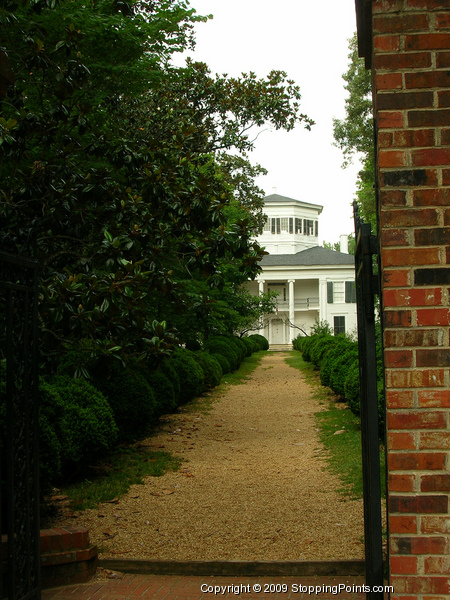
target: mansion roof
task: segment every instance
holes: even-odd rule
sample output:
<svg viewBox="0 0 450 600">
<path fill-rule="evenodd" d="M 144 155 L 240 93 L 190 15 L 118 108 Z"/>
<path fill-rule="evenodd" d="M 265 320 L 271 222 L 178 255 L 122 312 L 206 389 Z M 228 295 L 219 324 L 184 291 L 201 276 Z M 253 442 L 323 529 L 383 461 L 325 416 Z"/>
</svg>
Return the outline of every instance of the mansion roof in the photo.
<svg viewBox="0 0 450 600">
<path fill-rule="evenodd" d="M 323 210 L 323 206 L 307 202 L 302 201 L 288 197 L 277 194 L 272 194 L 265 197 L 264 200 L 265 203 L 294 203 L 303 207 L 308 208 L 316 209 L 320 214 Z"/>
<path fill-rule="evenodd" d="M 318 265 L 322 266 L 329 265 L 354 265 L 354 256 L 327 249 L 319 246 L 315 246 L 301 251 L 294 254 L 271 254 L 264 256 L 260 264 L 263 268 L 270 266 L 311 266 Z"/>
</svg>

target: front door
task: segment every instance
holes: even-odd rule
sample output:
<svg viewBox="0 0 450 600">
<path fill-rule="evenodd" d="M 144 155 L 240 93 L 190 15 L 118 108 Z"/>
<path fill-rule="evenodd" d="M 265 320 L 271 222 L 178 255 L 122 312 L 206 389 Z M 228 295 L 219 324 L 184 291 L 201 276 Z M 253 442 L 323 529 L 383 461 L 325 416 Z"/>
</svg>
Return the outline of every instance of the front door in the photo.
<svg viewBox="0 0 450 600">
<path fill-rule="evenodd" d="M 272 329 L 272 344 L 285 344 L 285 327 L 282 319 L 274 319 L 271 321 Z"/>
</svg>

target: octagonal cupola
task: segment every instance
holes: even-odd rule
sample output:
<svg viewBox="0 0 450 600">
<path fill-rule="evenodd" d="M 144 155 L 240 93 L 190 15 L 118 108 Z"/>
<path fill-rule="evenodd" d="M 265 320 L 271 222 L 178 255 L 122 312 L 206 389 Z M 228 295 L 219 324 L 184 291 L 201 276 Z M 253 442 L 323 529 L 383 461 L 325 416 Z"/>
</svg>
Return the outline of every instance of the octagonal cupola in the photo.
<svg viewBox="0 0 450 600">
<path fill-rule="evenodd" d="M 265 198 L 264 212 L 267 218 L 262 234 L 256 240 L 271 254 L 294 254 L 302 250 L 318 245 L 319 225 L 319 216 L 324 208 L 320 205 L 313 204 L 287 197 L 274 193 Z"/>
</svg>

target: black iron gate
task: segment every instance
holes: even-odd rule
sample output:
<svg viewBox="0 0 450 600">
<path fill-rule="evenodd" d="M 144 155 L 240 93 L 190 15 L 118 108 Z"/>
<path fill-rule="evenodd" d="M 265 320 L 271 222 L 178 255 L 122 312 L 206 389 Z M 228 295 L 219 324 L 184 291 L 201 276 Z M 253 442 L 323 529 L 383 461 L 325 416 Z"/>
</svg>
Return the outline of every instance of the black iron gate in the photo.
<svg viewBox="0 0 450 600">
<path fill-rule="evenodd" d="M 38 439 L 39 435 L 37 353 L 37 262 L 23 257 L 0 252 L 0 426 L 0 477 L 1 485 L 0 506 L 2 542 L 6 540 L 6 558 L 2 555 L 2 568 L 0 572 L 0 597 L 12 600 L 40 600 L 40 589 L 39 489 Z"/>
<path fill-rule="evenodd" d="M 379 280 L 373 269 L 373 257 L 378 255 L 377 239 L 371 232 L 371 225 L 363 222 L 358 214 L 357 203 L 354 204 L 355 236 L 356 240 L 355 261 L 357 306 L 360 388 L 360 405 L 362 440 L 364 504 L 365 553 L 366 567 L 366 583 L 372 590 L 376 586 L 383 586 L 382 519 L 381 510 L 380 449 L 379 438 L 377 377 L 376 335 L 375 326 L 375 295 L 379 293 Z M 378 592 L 371 591 L 367 595 L 368 600 L 384 599 L 383 591 Z"/>
</svg>

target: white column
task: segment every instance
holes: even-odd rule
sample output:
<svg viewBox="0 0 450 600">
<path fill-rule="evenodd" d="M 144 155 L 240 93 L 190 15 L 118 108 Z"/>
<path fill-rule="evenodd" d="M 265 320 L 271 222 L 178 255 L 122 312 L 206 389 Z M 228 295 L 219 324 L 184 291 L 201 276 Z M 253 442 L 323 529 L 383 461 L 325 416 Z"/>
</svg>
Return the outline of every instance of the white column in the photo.
<svg viewBox="0 0 450 600">
<path fill-rule="evenodd" d="M 264 292 L 264 288 L 265 280 L 260 280 L 258 281 L 259 287 L 259 295 L 262 295 Z M 262 317 L 263 321 L 263 326 L 260 328 L 259 333 L 260 335 L 265 336 L 264 320 L 264 316 Z"/>
<path fill-rule="evenodd" d="M 320 279 L 319 282 L 319 321 L 327 320 L 327 279 Z"/>
<path fill-rule="evenodd" d="M 293 343 L 292 342 L 295 336 L 294 333 L 294 327 L 293 327 L 295 320 L 295 303 L 294 288 L 295 280 L 288 280 L 289 288 L 289 319 L 290 323 L 289 330 L 289 343 Z"/>
</svg>

